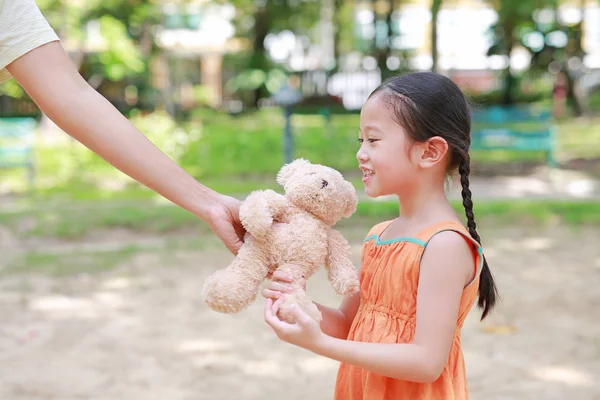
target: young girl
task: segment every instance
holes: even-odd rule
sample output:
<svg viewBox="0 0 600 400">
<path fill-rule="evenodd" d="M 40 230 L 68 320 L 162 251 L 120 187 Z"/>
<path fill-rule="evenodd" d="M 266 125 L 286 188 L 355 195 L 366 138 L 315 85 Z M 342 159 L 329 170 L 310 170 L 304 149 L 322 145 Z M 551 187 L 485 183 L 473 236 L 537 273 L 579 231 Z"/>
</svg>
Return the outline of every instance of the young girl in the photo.
<svg viewBox="0 0 600 400">
<path fill-rule="evenodd" d="M 266 297 L 265 320 L 282 340 L 341 362 L 335 389 L 335 400 L 364 399 L 372 400 L 393 399 L 469 399 L 460 336 L 462 325 L 478 294 L 478 305 L 483 309 L 482 320 L 493 309 L 496 299 L 496 286 L 483 254 L 474 218 L 469 181 L 470 112 L 468 104 L 460 90 L 450 79 L 433 73 L 415 73 L 397 77 L 385 82 L 373 92 L 361 110 L 358 159 L 367 196 L 375 197 L 393 194 L 398 195 L 401 211 L 398 218 L 375 225 L 369 232 L 363 245 L 360 293 L 346 298 L 338 310 L 318 305 L 324 316 L 320 326 L 296 307 L 296 324 L 285 323 L 276 317 L 280 301 L 290 289 L 290 278 L 276 272 L 262 295 Z M 468 230 L 462 225 L 445 195 L 444 184 L 447 175 L 457 169 L 460 175 Z"/>
</svg>

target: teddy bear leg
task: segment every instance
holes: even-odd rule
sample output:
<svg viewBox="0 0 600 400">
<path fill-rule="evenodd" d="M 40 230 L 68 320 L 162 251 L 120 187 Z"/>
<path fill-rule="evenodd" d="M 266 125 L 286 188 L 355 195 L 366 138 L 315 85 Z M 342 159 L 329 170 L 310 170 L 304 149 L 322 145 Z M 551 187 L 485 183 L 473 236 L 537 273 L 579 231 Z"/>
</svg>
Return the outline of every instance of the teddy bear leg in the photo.
<svg viewBox="0 0 600 400">
<path fill-rule="evenodd" d="M 265 256 L 253 238 L 247 237 L 245 242 L 236 257 L 228 267 L 217 271 L 208 278 L 205 283 L 202 292 L 202 296 L 204 300 L 213 310 L 223 313 L 237 313 L 244 309 L 255 300 L 257 294 L 261 284 L 265 279 L 269 271 L 269 265 Z"/>
<path fill-rule="evenodd" d="M 295 322 L 290 309 L 291 305 L 295 304 L 298 306 L 318 323 L 320 324 L 322 318 L 322 314 L 314 303 L 307 294 L 303 287 L 297 282 L 304 277 L 297 272 L 303 269 L 293 264 L 284 264 L 277 269 L 288 273 L 294 277 L 291 284 L 294 290 L 292 293 L 286 293 L 282 302 L 279 307 L 278 315 L 282 320 L 291 323 Z"/>
</svg>

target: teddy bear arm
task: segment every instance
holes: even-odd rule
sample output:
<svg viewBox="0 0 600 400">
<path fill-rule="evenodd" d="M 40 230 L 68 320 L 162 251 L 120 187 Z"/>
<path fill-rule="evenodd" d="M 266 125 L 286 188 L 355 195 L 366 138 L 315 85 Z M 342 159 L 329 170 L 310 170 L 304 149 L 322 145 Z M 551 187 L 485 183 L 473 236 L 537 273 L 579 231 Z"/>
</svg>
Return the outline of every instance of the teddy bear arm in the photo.
<svg viewBox="0 0 600 400">
<path fill-rule="evenodd" d="M 346 295 L 356 293 L 359 287 L 359 281 L 358 274 L 350 258 L 350 246 L 348 242 L 341 233 L 331 228 L 328 233 L 328 252 L 326 262 L 326 267 L 329 279 L 335 291 L 341 295 Z"/>
<path fill-rule="evenodd" d="M 287 213 L 289 206 L 288 200 L 282 195 L 270 189 L 265 191 L 265 198 L 272 217 L 276 220 L 280 220 L 285 213 Z"/>
<path fill-rule="evenodd" d="M 281 195 L 271 190 L 265 190 L 252 192 L 240 206 L 240 218 L 246 230 L 252 235 L 256 237 L 260 237 L 264 236 L 272 224 L 274 219 L 277 219 L 282 212 L 285 202 L 285 198 Z"/>
</svg>

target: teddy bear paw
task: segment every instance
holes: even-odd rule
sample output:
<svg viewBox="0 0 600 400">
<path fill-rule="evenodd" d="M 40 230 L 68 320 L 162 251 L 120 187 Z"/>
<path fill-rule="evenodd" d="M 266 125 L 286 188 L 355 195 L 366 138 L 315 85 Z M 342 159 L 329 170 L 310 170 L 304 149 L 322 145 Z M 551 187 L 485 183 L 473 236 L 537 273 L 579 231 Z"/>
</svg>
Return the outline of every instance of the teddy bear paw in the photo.
<svg viewBox="0 0 600 400">
<path fill-rule="evenodd" d="M 357 293 L 359 290 L 359 280 L 356 274 L 349 274 L 340 277 L 336 277 L 332 282 L 332 286 L 337 293 L 341 295 L 347 295 Z"/>
</svg>

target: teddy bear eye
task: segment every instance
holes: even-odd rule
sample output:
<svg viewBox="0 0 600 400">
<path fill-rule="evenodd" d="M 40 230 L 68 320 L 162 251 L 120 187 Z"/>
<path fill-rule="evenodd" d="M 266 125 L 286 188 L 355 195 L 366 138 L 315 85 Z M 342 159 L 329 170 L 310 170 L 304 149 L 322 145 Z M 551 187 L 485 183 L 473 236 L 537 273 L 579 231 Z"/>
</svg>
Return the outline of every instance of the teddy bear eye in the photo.
<svg viewBox="0 0 600 400">
<path fill-rule="evenodd" d="M 327 181 L 323 179 L 322 180 L 322 188 L 324 188 L 328 186 L 328 181 Z"/>
</svg>

